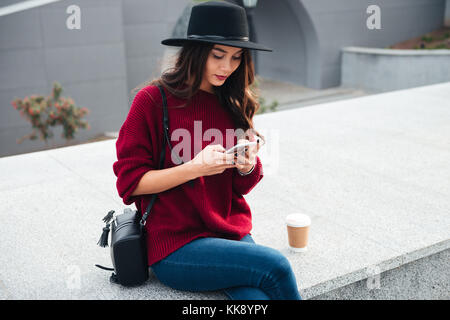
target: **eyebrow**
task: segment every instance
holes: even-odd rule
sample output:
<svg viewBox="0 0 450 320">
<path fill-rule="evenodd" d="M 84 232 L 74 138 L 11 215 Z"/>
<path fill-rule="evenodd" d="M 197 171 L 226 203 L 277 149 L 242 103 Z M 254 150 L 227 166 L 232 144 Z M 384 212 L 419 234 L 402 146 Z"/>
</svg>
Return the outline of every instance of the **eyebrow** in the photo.
<svg viewBox="0 0 450 320">
<path fill-rule="evenodd" d="M 228 52 L 220 48 L 214 48 L 212 49 L 220 51 L 226 53 Z M 243 51 L 243 49 L 240 50 L 235 53 L 239 53 Z"/>
</svg>

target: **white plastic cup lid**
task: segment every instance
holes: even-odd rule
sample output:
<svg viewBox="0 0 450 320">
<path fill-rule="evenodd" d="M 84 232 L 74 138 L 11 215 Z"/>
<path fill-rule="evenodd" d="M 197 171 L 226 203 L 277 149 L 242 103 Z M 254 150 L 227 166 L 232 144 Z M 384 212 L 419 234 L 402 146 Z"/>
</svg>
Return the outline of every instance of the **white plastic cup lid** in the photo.
<svg viewBox="0 0 450 320">
<path fill-rule="evenodd" d="M 288 215 L 286 218 L 286 224 L 292 227 L 305 227 L 310 225 L 311 224 L 311 220 L 309 216 L 305 214 L 299 213 L 295 213 Z"/>
</svg>

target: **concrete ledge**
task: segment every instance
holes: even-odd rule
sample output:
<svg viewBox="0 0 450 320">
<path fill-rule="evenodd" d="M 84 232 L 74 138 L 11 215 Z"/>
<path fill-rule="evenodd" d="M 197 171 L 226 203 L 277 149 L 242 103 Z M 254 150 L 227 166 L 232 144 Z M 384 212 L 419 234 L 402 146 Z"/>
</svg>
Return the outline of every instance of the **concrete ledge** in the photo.
<svg viewBox="0 0 450 320">
<path fill-rule="evenodd" d="M 341 49 L 342 53 L 341 85 L 344 87 L 357 88 L 373 92 L 382 92 L 416 87 L 425 85 L 450 81 L 450 50 L 445 49 L 427 50 L 411 50 L 389 49 L 358 47 L 346 47 Z"/>
<path fill-rule="evenodd" d="M 351 300 L 362 299 L 366 300 L 415 299 L 424 300 L 429 299 L 450 300 L 450 250 L 448 249 L 403 265 L 399 267 L 351 284 L 312 298 L 314 300 Z"/>
<path fill-rule="evenodd" d="M 296 275 L 302 298 L 351 298 L 355 287 L 360 287 L 353 298 L 371 298 L 362 285 L 369 277 L 382 273 L 381 279 L 391 272 L 399 272 L 391 286 L 387 284 L 383 295 L 392 299 L 417 296 L 408 289 L 408 282 L 417 272 L 407 264 L 421 262 L 421 273 L 432 272 L 447 256 L 450 245 L 450 129 L 450 83 L 435 85 L 368 96 L 307 107 L 259 115 L 255 117 L 255 126 L 269 141 L 260 151 L 265 176 L 246 198 L 252 210 L 253 224 L 252 234 L 256 242 L 279 250 L 288 258 Z M 0 299 L 228 299 L 222 292 L 190 292 L 173 290 L 160 283 L 153 275 L 147 283 L 137 288 L 126 288 L 108 283 L 109 272 L 95 268 L 94 264 L 111 265 L 109 251 L 96 245 L 103 226 L 101 219 L 111 209 L 121 211 L 124 206 L 116 191 L 112 164 L 116 160 L 115 139 L 99 142 L 15 156 L 0 158 L 1 225 L 0 240 Z M 293 211 L 310 214 L 312 222 L 308 251 L 298 255 L 288 250 L 284 218 Z M 450 284 L 443 282 L 440 292 L 450 292 Z M 424 279 L 421 288 L 435 285 Z M 434 291 L 430 289 L 431 298 L 435 298 Z"/>
<path fill-rule="evenodd" d="M 446 56 L 450 56 L 450 50 L 446 49 L 420 49 L 415 50 L 409 49 L 385 49 L 381 48 L 361 47 L 345 47 L 340 50 L 343 52 L 354 53 L 369 54 L 382 55 L 405 56 L 439 56 L 443 55 Z"/>
</svg>

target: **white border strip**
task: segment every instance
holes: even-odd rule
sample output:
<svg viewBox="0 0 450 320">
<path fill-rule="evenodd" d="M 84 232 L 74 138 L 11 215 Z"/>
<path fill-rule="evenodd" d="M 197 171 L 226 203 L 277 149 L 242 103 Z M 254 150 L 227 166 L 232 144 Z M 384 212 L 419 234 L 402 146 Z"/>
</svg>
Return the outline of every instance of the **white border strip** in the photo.
<svg viewBox="0 0 450 320">
<path fill-rule="evenodd" d="M 20 3 L 15 4 L 3 7 L 0 7 L 0 17 L 3 16 L 18 12 L 23 11 L 37 7 L 52 3 L 62 1 L 60 0 L 31 0 L 27 1 L 24 1 Z"/>
</svg>

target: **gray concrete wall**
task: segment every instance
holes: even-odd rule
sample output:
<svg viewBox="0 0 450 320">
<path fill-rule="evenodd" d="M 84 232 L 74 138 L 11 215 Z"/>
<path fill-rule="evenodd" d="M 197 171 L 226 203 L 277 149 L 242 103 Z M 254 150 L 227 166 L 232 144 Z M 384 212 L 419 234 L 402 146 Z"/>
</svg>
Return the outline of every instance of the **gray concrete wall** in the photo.
<svg viewBox="0 0 450 320">
<path fill-rule="evenodd" d="M 261 51 L 257 52 L 258 58 L 258 75 L 264 77 L 302 85 L 313 88 L 318 88 L 320 85 L 318 60 L 314 57 L 318 51 L 318 39 L 311 19 L 302 2 L 298 0 L 282 0 L 278 1 L 264 0 L 259 0 L 254 12 L 254 20 L 257 38 L 257 42 L 261 43 L 273 48 L 274 52 L 265 52 Z M 236 0 L 228 0 L 231 2 L 240 3 Z"/>
<path fill-rule="evenodd" d="M 450 0 L 446 0 L 446 4 L 445 17 L 445 25 L 450 27 Z"/>
<path fill-rule="evenodd" d="M 159 1 L 137 0 L 127 0 L 123 2 L 123 30 L 125 38 L 126 48 L 127 88 L 131 104 L 133 97 L 131 90 L 143 82 L 151 78 L 159 77 L 161 72 L 161 67 L 163 63 L 164 52 L 167 47 L 160 44 L 161 40 L 170 37 L 175 27 L 177 21 L 185 8 L 192 0 L 171 0 Z"/>
<path fill-rule="evenodd" d="M 436 29 L 442 26 L 445 4 L 445 0 L 350 0 L 340 1 L 318 0 L 303 0 L 304 5 L 312 19 L 319 41 L 319 52 L 315 55 L 320 62 L 320 88 L 326 88 L 340 85 L 340 48 L 347 46 L 385 47 L 395 43 L 415 37 Z M 367 16 L 366 10 L 369 5 L 379 5 L 381 12 L 381 30 L 371 30 L 366 27 Z"/>
<path fill-rule="evenodd" d="M 446 0 L 342 0 L 338 1 L 328 0 L 285 0 L 281 1 L 259 0 L 255 20 L 256 20 L 258 40 L 274 48 L 274 52 L 261 54 L 259 71 L 261 75 L 275 80 L 286 81 L 317 89 L 332 87 L 340 85 L 341 61 L 340 48 L 347 46 L 385 47 L 395 43 L 415 37 L 436 29 L 442 26 Z M 381 30 L 369 30 L 366 25 L 366 21 L 369 16 L 366 12 L 368 5 L 379 5 L 381 12 Z"/>
<path fill-rule="evenodd" d="M 0 156 L 29 152 L 45 148 L 45 142 L 25 140 L 20 146 L 15 140 L 31 132 L 31 126 L 11 105 L 12 100 L 34 94 L 48 96 L 55 80 L 63 86 L 63 96 L 73 98 L 77 106 L 88 108 L 92 112 L 86 117 L 92 129 L 79 131 L 76 135 L 77 141 L 83 141 L 106 131 L 116 131 L 123 121 L 127 110 L 127 88 L 125 48 L 122 26 L 122 0 L 95 1 L 85 0 L 63 1 L 0 17 L 0 102 L 1 107 L 0 126 Z M 66 26 L 67 13 L 66 8 L 73 4 L 81 7 L 81 30 L 69 30 Z M 48 144 L 55 146 L 63 145 L 66 140 L 60 137 L 62 129 L 53 129 L 55 136 Z"/>
<path fill-rule="evenodd" d="M 267 45 L 275 50 L 272 52 L 258 52 L 258 67 L 259 75 L 272 77 L 273 75 L 282 76 L 284 81 L 288 82 L 305 84 L 308 83 L 308 75 L 305 71 L 307 65 L 306 42 L 303 30 L 299 24 L 297 14 L 291 10 L 288 1 L 280 1 L 260 0 L 255 10 L 255 27 L 257 31 L 257 41 Z M 272 22 L 274 13 L 276 14 L 277 20 Z M 296 63 L 289 64 L 289 60 Z"/>
<path fill-rule="evenodd" d="M 11 105 L 12 100 L 34 94 L 48 96 L 55 80 L 63 85 L 63 96 L 72 97 L 78 106 L 88 108 L 91 112 L 86 118 L 91 126 L 91 130 L 79 130 L 76 135 L 76 142 L 82 142 L 109 131 L 118 131 L 124 120 L 134 96 L 130 91 L 135 87 L 150 78 L 159 76 L 161 62 L 165 48 L 160 43 L 162 39 L 170 36 L 177 20 L 190 0 L 149 1 L 145 0 L 76 0 L 54 3 L 0 17 L 0 104 L 2 105 L 0 121 L 0 156 L 30 152 L 48 148 L 43 141 L 25 141 L 19 145 L 15 140 L 31 132 L 31 126 Z M 65 11 L 70 4 L 78 5 L 81 9 L 81 30 L 68 30 L 65 21 L 69 15 Z M 62 146 L 67 142 L 61 137 L 62 129 L 58 127 L 53 129 L 55 137 L 49 141 L 49 147 Z M 17 0 L 10 0 L 1 4 L 1 6 L 22 2 Z"/>
<path fill-rule="evenodd" d="M 341 82 L 343 87 L 356 88 L 371 92 L 380 92 L 397 90 L 450 81 L 450 50 L 402 50 L 349 47 L 343 49 L 342 64 L 342 78 Z"/>
</svg>

